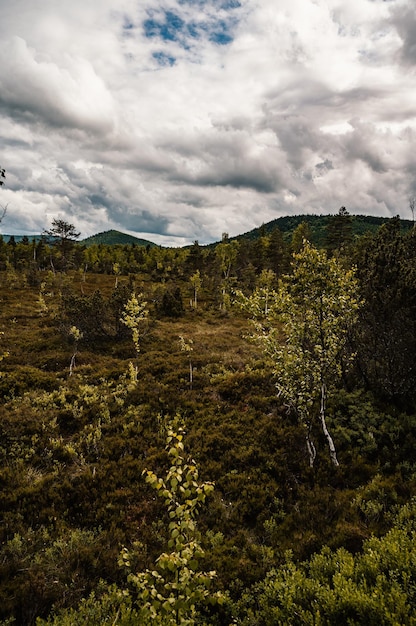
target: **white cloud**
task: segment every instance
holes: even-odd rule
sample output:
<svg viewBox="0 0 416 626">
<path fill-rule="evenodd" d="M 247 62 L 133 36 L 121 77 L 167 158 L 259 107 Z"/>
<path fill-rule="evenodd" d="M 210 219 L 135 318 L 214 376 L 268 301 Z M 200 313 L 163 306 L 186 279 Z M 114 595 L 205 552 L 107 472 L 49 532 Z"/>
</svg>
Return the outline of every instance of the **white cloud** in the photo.
<svg viewBox="0 0 416 626">
<path fill-rule="evenodd" d="M 414 53 L 415 9 L 411 0 L 280 0 L 225 2 L 221 0 L 117 0 L 86 3 L 79 0 L 15 0 L 3 9 L 0 25 L 0 115 L 1 165 L 7 169 L 6 187 L 0 193 L 10 207 L 2 232 L 27 232 L 46 227 L 51 215 L 66 216 L 85 236 L 111 228 L 137 233 L 159 243 L 207 242 L 220 238 L 223 231 L 236 235 L 286 213 L 332 212 L 344 204 L 352 212 L 408 216 L 408 195 L 415 187 L 414 145 L 416 98 L 412 83 L 416 58 Z"/>
</svg>

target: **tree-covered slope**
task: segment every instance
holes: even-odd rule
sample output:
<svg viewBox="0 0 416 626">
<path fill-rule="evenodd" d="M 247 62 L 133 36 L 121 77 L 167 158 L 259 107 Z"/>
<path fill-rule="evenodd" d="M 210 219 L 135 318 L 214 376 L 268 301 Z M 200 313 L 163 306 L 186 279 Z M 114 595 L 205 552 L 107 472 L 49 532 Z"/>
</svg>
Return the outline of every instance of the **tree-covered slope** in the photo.
<svg viewBox="0 0 416 626">
<path fill-rule="evenodd" d="M 311 233 L 311 240 L 313 244 L 319 247 L 325 247 L 327 228 L 334 215 L 306 215 L 284 216 L 271 221 L 260 226 L 246 233 L 233 238 L 238 240 L 245 239 L 252 240 L 256 239 L 264 234 L 270 234 L 276 227 L 282 232 L 286 240 L 290 240 L 297 227 L 303 223 L 307 224 Z M 390 218 L 361 215 L 351 215 L 351 221 L 352 235 L 354 238 L 359 237 L 367 233 L 374 233 L 384 224 L 388 223 Z M 413 224 L 410 220 L 401 220 L 401 225 L 404 230 L 408 230 L 412 228 Z"/>
<path fill-rule="evenodd" d="M 89 237 L 82 240 L 81 244 L 88 246 L 96 244 L 111 245 L 117 245 L 134 244 L 140 246 L 153 246 L 157 245 L 150 241 L 135 237 L 135 236 L 120 232 L 116 230 L 109 230 Z"/>
</svg>

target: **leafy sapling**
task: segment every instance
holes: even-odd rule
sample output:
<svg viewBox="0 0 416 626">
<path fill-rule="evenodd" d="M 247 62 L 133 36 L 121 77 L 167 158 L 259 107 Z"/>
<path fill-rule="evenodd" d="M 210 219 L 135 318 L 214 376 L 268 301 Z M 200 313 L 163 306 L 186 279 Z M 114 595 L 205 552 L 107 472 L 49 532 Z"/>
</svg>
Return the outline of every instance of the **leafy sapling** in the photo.
<svg viewBox="0 0 416 626">
<path fill-rule="evenodd" d="M 138 296 L 133 292 L 130 298 L 125 305 L 120 321 L 132 331 L 132 338 L 137 358 L 140 352 L 140 343 L 147 326 L 148 316 L 149 312 L 147 308 L 147 302 L 143 300 L 143 295 L 141 292 Z M 136 380 L 137 378 L 137 365 L 136 367 Z M 130 374 L 131 372 L 131 368 L 129 368 Z"/>
<path fill-rule="evenodd" d="M 197 309 L 198 303 L 198 294 L 201 288 L 202 282 L 202 281 L 199 269 L 190 277 L 190 282 L 193 288 L 193 298 L 191 301 L 191 307 L 195 310 Z"/>
<path fill-rule="evenodd" d="M 83 338 L 83 334 L 75 325 L 70 328 L 69 334 L 74 340 L 74 351 L 70 361 L 69 372 L 69 376 L 72 376 L 73 371 L 75 367 L 76 356 L 78 353 L 78 349 L 79 341 Z"/>
<path fill-rule="evenodd" d="M 181 351 L 188 355 L 189 363 L 189 381 L 190 391 L 193 387 L 193 372 L 192 359 L 191 357 L 193 349 L 193 343 L 192 339 L 186 341 L 183 336 L 179 336 L 179 342 Z"/>
<path fill-rule="evenodd" d="M 197 606 L 209 603 L 222 603 L 225 597 L 219 592 L 211 592 L 210 585 L 216 575 L 215 571 L 204 572 L 199 569 L 199 563 L 204 555 L 200 535 L 197 529 L 196 518 L 207 497 L 215 489 L 212 482 L 199 482 L 198 468 L 193 460 L 186 460 L 184 455 L 183 428 L 168 427 L 166 448 L 172 464 L 164 480 L 150 470 L 144 470 L 143 474 L 146 481 L 164 501 L 169 515 L 169 530 L 168 551 L 163 553 L 157 558 L 154 569 L 139 573 L 129 573 L 129 581 L 135 586 L 143 623 L 153 622 L 168 625 L 193 626 L 196 622 Z M 132 554 L 124 547 L 121 556 L 121 564 L 130 569 L 130 565 Z"/>
</svg>

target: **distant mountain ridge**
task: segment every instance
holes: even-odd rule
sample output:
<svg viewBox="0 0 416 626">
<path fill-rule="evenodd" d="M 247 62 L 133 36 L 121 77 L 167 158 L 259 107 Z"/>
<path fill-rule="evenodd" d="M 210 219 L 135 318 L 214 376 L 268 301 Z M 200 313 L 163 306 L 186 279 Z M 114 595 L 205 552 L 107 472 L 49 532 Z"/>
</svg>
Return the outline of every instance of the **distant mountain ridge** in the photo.
<svg viewBox="0 0 416 626">
<path fill-rule="evenodd" d="M 283 236 L 286 240 L 290 240 L 296 228 L 302 223 L 307 223 L 311 232 L 312 243 L 317 246 L 324 246 L 326 238 L 326 230 L 329 222 L 337 214 L 319 215 L 307 215 L 284 216 L 271 221 L 243 234 L 230 238 L 230 240 L 254 240 L 263 235 L 269 235 L 273 230 L 277 228 L 282 232 Z M 351 214 L 351 231 L 353 237 L 358 237 L 369 232 L 375 232 L 384 224 L 390 221 L 392 218 Z M 410 230 L 413 226 L 413 221 L 399 218 L 402 228 Z"/>
<path fill-rule="evenodd" d="M 130 245 L 134 244 L 138 246 L 149 246 L 153 247 L 157 245 L 153 242 L 143 239 L 115 230 L 108 230 L 78 241 L 77 243 L 88 246 L 101 244 L 106 245 Z M 13 235 L 1 234 L 1 236 L 6 243 L 13 237 L 16 243 L 20 243 L 26 237 L 31 243 L 33 240 L 38 241 L 42 239 L 43 235 L 39 234 L 35 235 Z"/>
<path fill-rule="evenodd" d="M 264 235 L 269 235 L 276 227 L 280 230 L 286 240 L 290 240 L 296 228 L 302 223 L 307 223 L 311 232 L 312 243 L 318 247 L 325 245 L 326 231 L 329 222 L 335 214 L 321 215 L 313 215 L 305 214 L 280 217 L 242 234 L 230 237 L 230 240 L 254 240 Z M 133 245 L 154 247 L 158 245 L 151 241 L 143 239 L 113 229 L 104 231 L 81 240 L 77 243 L 87 246 L 96 245 Z M 351 215 L 352 237 L 358 237 L 369 232 L 375 232 L 379 227 L 393 218 L 359 215 Z M 15 242 L 19 243 L 26 237 L 30 242 L 42 239 L 42 235 L 14 235 L 0 234 L 6 244 L 12 236 Z M 414 225 L 411 220 L 400 219 L 401 224 L 404 229 L 411 229 Z M 213 242 L 207 246 L 214 246 L 219 242 Z"/>
<path fill-rule="evenodd" d="M 31 243 L 33 240 L 38 241 L 42 239 L 42 235 L 38 234 L 39 235 L 16 235 L 0 234 L 0 236 L 3 240 L 4 242 L 8 243 L 11 238 L 13 238 L 16 243 L 20 243 L 23 239 L 27 238 Z"/>
</svg>

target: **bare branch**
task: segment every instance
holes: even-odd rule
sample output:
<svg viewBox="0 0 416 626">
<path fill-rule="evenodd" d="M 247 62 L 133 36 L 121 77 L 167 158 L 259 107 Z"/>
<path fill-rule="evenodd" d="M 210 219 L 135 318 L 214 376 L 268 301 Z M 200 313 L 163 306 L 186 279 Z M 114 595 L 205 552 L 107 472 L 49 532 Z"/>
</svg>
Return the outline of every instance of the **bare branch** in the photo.
<svg viewBox="0 0 416 626">
<path fill-rule="evenodd" d="M 411 211 L 412 215 L 412 220 L 414 226 L 415 223 L 415 213 L 416 197 L 414 196 L 413 196 L 409 198 L 409 207 Z"/>
<path fill-rule="evenodd" d="M 3 207 L 4 206 L 0 205 L 0 211 L 1 212 L 0 217 L 0 224 L 6 215 L 8 207 L 8 204 L 7 204 Z"/>
</svg>

